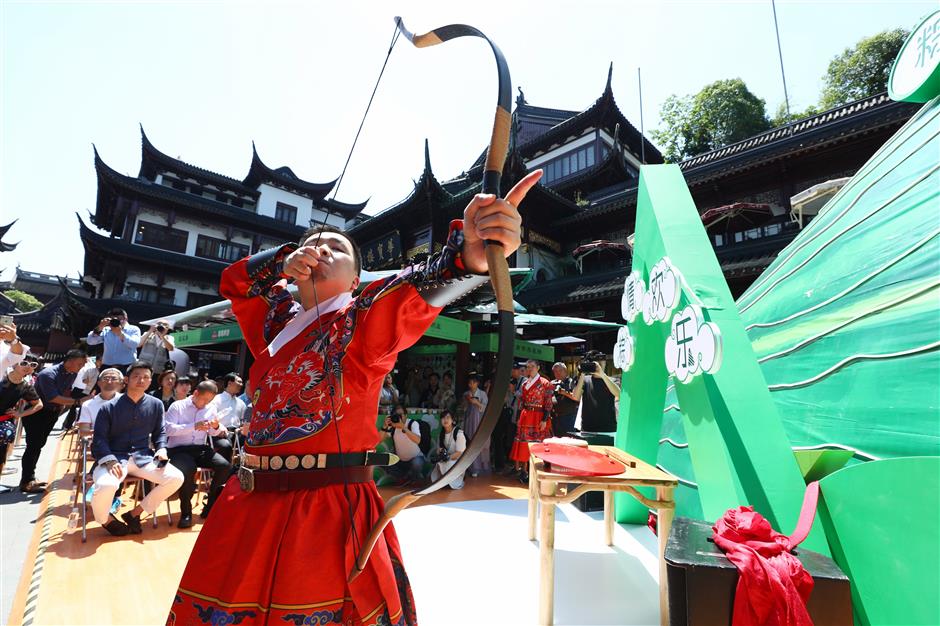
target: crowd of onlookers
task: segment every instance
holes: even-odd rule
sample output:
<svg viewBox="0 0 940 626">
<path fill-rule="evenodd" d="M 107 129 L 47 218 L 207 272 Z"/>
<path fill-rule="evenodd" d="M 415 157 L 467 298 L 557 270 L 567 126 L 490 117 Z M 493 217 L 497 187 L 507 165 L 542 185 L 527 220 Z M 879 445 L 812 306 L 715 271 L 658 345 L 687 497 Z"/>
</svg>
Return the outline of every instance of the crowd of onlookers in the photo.
<svg viewBox="0 0 940 626">
<path fill-rule="evenodd" d="M 113 535 L 141 532 L 140 515 L 153 512 L 166 499 L 179 491 L 181 515 L 177 527 L 191 527 L 197 469 L 211 469 L 211 481 L 200 517 L 207 518 L 228 476 L 247 433 L 250 410 L 240 374 L 232 373 L 217 381 L 179 376 L 169 355 L 174 348 L 169 323 L 159 322 L 142 334 L 121 309 L 113 309 L 87 336 L 88 345 L 103 345 L 101 356 L 91 357 L 79 349 L 69 351 L 61 363 L 47 366 L 18 339 L 14 324 L 0 324 L 0 467 L 21 425 L 25 438 L 19 487 L 23 493 L 43 493 L 48 486 L 34 475 L 39 455 L 60 417 L 67 412 L 63 428 L 77 427 L 79 434 L 88 439 L 93 458 L 91 507 L 96 520 Z M 606 374 L 603 354 L 590 352 L 573 373 L 562 361 L 551 365 L 550 377 L 542 374 L 541 364 L 532 360 L 514 365 L 505 398 L 491 399 L 491 381 L 472 372 L 458 394 L 451 371 L 439 373 L 429 367 L 409 369 L 397 388 L 391 373 L 385 378 L 378 402 L 379 415 L 388 415 L 379 429 L 400 461 L 386 469 L 400 486 L 434 480 L 449 471 L 479 429 L 489 403 L 500 401 L 500 419 L 468 472 L 472 478 L 493 471 L 527 482 L 528 444 L 548 437 L 587 433 L 612 433 L 616 428 L 617 384 Z M 127 477 L 140 477 L 153 486 L 135 508 L 116 518 L 115 497 Z M 417 407 L 435 410 L 442 426 L 435 441 L 431 441 L 429 424 L 407 412 Z M 448 483 L 456 490 L 464 485 L 463 473 Z"/>
<path fill-rule="evenodd" d="M 551 378 L 542 374 L 541 364 L 533 360 L 513 365 L 507 396 L 502 398 L 500 418 L 480 454 L 467 471 L 471 477 L 495 471 L 527 482 L 528 444 L 553 436 L 569 436 L 581 433 L 613 433 L 616 429 L 616 406 L 620 392 L 617 383 L 605 373 L 606 361 L 602 353 L 592 350 L 578 365 L 578 371 L 572 373 L 564 362 L 551 365 Z M 466 388 L 458 396 L 453 387 L 453 376 L 449 371 L 440 374 L 429 368 L 412 368 L 406 375 L 403 391 L 396 387 L 391 374 L 386 376 L 379 402 L 379 414 L 388 415 L 381 429 L 402 461 L 388 470 L 400 486 L 434 480 L 448 471 L 466 448 L 467 442 L 475 436 L 490 401 L 491 381 L 473 373 L 468 376 Z M 437 441 L 431 441 L 419 416 L 408 418 L 408 407 L 437 409 L 442 429 Z M 465 483 L 462 473 L 449 484 L 458 490 Z M 427 472 L 428 460 L 431 464 L 430 476 Z"/>
<path fill-rule="evenodd" d="M 233 456 L 244 440 L 251 409 L 244 394 L 241 375 L 233 372 L 216 381 L 178 376 L 169 357 L 173 344 L 168 324 L 161 322 L 143 334 L 127 320 L 125 312 L 116 308 L 89 333 L 88 345 L 103 344 L 103 353 L 94 359 L 81 349 L 70 350 L 60 364 L 46 365 L 19 340 L 13 323 L 0 324 L 0 466 L 4 463 L 20 428 L 26 443 L 20 470 L 19 490 L 28 494 L 44 493 L 48 486 L 34 475 L 39 456 L 58 420 L 65 414 L 64 429 L 76 427 L 79 435 L 88 439 L 93 458 L 91 507 L 95 519 L 114 536 L 141 532 L 140 515 L 153 512 L 166 499 L 179 491 L 181 515 L 176 525 L 182 529 L 192 525 L 192 504 L 198 468 L 213 469 L 206 500 L 199 516 L 206 518 L 232 470 Z M 143 477 L 152 487 L 135 508 L 116 518 L 115 497 L 126 477 Z"/>
</svg>

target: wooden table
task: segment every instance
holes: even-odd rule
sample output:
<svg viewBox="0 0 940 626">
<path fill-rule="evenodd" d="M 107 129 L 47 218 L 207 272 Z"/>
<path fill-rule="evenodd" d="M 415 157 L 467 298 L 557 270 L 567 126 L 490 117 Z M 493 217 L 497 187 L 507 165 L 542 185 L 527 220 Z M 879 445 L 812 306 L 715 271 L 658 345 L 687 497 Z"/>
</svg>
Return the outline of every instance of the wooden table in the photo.
<svg viewBox="0 0 940 626">
<path fill-rule="evenodd" d="M 658 516 L 659 574 L 661 625 L 669 624 L 666 568 L 664 553 L 674 514 L 673 492 L 678 483 L 676 478 L 612 446 L 588 446 L 592 450 L 605 454 L 628 466 L 624 473 L 612 476 L 575 476 L 546 470 L 544 462 L 532 455 L 529 462 L 528 540 L 536 540 L 536 509 L 540 508 L 540 564 L 539 625 L 553 624 L 554 578 L 554 529 L 556 505 L 573 501 L 588 491 L 604 491 L 604 523 L 606 545 L 613 545 L 614 524 L 614 492 L 627 492 L 643 504 L 656 511 Z M 656 488 L 656 500 L 651 500 L 637 490 L 638 486 Z"/>
</svg>

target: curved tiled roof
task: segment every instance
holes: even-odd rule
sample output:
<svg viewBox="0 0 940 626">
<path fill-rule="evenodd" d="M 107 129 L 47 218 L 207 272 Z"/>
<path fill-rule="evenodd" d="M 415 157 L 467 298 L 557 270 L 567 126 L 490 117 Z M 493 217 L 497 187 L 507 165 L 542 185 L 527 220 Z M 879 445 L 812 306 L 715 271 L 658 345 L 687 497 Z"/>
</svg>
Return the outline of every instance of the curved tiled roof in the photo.
<svg viewBox="0 0 940 626">
<path fill-rule="evenodd" d="M 182 206 L 197 210 L 212 217 L 225 219 L 225 223 L 253 230 L 260 230 L 264 233 L 293 240 L 303 231 L 301 227 L 279 220 L 208 198 L 198 196 L 144 179 L 130 177 L 119 173 L 106 164 L 95 149 L 95 167 L 99 183 L 99 203 L 103 185 L 113 187 L 128 195 L 154 199 L 177 206 Z M 107 224 L 99 223 L 96 212 L 95 224 L 107 229 Z"/>
<path fill-rule="evenodd" d="M 178 159 L 169 156 L 157 149 L 150 141 L 141 124 L 140 128 L 142 148 L 141 164 L 139 176 L 153 181 L 157 174 L 167 170 L 176 173 L 191 177 L 204 183 L 208 183 L 224 189 L 233 191 L 240 195 L 246 195 L 256 198 L 258 194 L 257 190 L 245 185 L 242 181 L 195 166 Z"/>
<path fill-rule="evenodd" d="M 336 179 L 323 183 L 310 182 L 301 179 L 288 167 L 284 166 L 272 169 L 262 161 L 253 142 L 252 147 L 252 162 L 248 173 L 243 181 L 245 185 L 255 188 L 265 182 L 280 186 L 321 201 L 337 183 Z"/>
</svg>

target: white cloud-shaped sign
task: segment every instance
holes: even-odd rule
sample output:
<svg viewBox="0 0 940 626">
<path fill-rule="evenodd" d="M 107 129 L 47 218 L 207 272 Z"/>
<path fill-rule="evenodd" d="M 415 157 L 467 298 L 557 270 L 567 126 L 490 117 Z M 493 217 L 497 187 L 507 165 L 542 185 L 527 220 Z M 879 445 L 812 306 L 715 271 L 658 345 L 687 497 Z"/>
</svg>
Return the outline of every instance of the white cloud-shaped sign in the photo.
<svg viewBox="0 0 940 626">
<path fill-rule="evenodd" d="M 668 257 L 664 257 L 652 267 L 649 274 L 649 285 L 643 297 L 643 316 L 646 324 L 651 325 L 656 321 L 665 321 L 678 304 L 679 298 L 681 292 L 677 270 L 672 265 Z"/>
<path fill-rule="evenodd" d="M 634 362 L 635 352 L 635 340 L 631 335 L 628 327 L 624 326 L 619 329 L 616 343 L 613 350 L 613 363 L 615 367 L 624 371 L 628 371 Z"/>
<path fill-rule="evenodd" d="M 722 360 L 722 341 L 720 331 L 717 325 L 711 322 L 706 322 L 701 308 L 696 305 L 688 305 L 673 317 L 670 334 L 665 343 L 665 358 L 667 370 L 679 383 L 687 383 L 695 376 L 705 373 L 714 374 L 720 367 Z"/>
<path fill-rule="evenodd" d="M 634 270 L 626 277 L 621 305 L 623 318 L 628 322 L 632 323 L 642 309 L 645 291 L 645 284 L 639 272 Z"/>
</svg>

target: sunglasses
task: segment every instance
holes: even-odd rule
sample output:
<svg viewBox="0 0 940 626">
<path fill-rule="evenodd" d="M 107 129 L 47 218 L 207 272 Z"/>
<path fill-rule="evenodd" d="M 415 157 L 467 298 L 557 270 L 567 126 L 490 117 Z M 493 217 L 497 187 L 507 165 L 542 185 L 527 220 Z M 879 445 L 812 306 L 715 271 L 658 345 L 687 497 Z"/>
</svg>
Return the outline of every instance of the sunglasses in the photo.
<svg viewBox="0 0 940 626">
<path fill-rule="evenodd" d="M 24 360 L 19 363 L 19 366 L 23 367 L 32 368 L 34 369 L 39 367 L 39 363 L 35 361 L 28 361 Z"/>
</svg>

